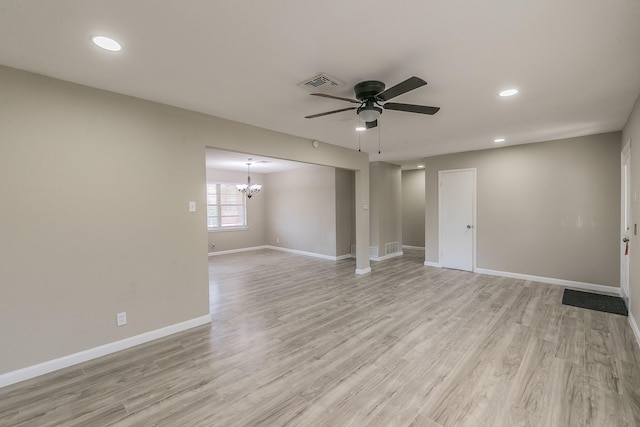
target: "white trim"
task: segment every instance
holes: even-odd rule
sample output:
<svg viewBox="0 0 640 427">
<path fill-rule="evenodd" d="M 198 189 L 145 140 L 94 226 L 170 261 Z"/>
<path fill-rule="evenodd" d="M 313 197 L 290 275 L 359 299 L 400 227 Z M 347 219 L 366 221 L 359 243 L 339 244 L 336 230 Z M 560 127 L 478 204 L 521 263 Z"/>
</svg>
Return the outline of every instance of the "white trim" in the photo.
<svg viewBox="0 0 640 427">
<path fill-rule="evenodd" d="M 180 332 L 209 323 L 211 323 L 211 316 L 208 314 L 196 318 L 151 331 L 79 352 L 10 372 L 0 375 L 0 388 L 23 381 L 58 370 L 126 349 Z"/>
<path fill-rule="evenodd" d="M 369 267 L 368 267 L 364 269 L 356 269 L 355 272 L 358 275 L 363 275 L 371 272 L 371 268 Z"/>
<path fill-rule="evenodd" d="M 534 281 L 556 285 L 600 292 L 610 294 L 620 295 L 620 288 L 615 287 L 589 283 L 552 278 L 516 273 L 491 270 L 482 268 L 476 268 L 475 273 L 484 274 L 526 280 Z"/>
<path fill-rule="evenodd" d="M 258 250 L 262 249 L 266 249 L 269 248 L 265 245 L 261 246 L 257 246 L 236 249 L 213 252 L 209 252 L 207 256 L 215 256 L 242 252 Z"/>
<path fill-rule="evenodd" d="M 620 295 L 623 300 L 624 300 L 626 305 L 629 306 L 629 295 L 627 295 L 623 286 L 620 286 Z"/>
<path fill-rule="evenodd" d="M 630 138 L 621 150 L 621 180 L 620 184 L 621 191 L 620 198 L 621 206 L 620 210 L 621 214 L 620 229 L 620 239 L 623 243 L 625 238 L 631 241 L 632 237 L 631 223 L 633 223 L 632 219 L 630 202 L 631 204 L 631 176 L 632 172 L 631 163 L 631 140 Z M 624 300 L 628 308 L 631 304 L 630 297 L 630 275 L 631 261 L 629 256 L 625 254 L 624 245 L 620 245 L 620 282 L 621 296 Z M 625 175 L 625 166 L 629 166 L 627 172 Z"/>
<path fill-rule="evenodd" d="M 229 232 L 236 231 L 244 231 L 249 230 L 249 226 L 248 225 L 246 226 L 225 227 L 223 228 L 208 228 L 208 232 L 211 233 Z"/>
<path fill-rule="evenodd" d="M 310 252 L 292 249 L 281 247 L 266 245 L 265 248 L 270 249 L 302 255 L 319 258 L 329 260 L 336 261 L 340 259 L 344 259 L 344 254 L 339 257 Z M 348 259 L 351 255 L 346 256 Z"/>
<path fill-rule="evenodd" d="M 637 342 L 640 347 L 640 330 L 636 321 L 631 311 L 629 309 L 628 314 L 628 316 L 629 322 L 633 331 Z"/>
<path fill-rule="evenodd" d="M 388 254 L 381 257 L 377 257 L 371 256 L 369 257 L 370 261 L 381 261 L 396 257 L 404 255 L 403 254 L 403 252 L 393 252 L 395 253 Z"/>
<path fill-rule="evenodd" d="M 355 258 L 355 257 L 350 254 L 343 254 L 345 255 L 335 256 L 336 260 L 341 260 Z"/>
<path fill-rule="evenodd" d="M 424 247 L 416 246 L 406 245 L 402 245 L 402 248 L 413 249 L 420 249 L 424 250 L 426 248 Z"/>
<path fill-rule="evenodd" d="M 426 261 L 425 260 L 424 265 L 427 266 L 438 268 L 441 268 L 441 265 L 438 263 L 437 262 Z"/>
</svg>

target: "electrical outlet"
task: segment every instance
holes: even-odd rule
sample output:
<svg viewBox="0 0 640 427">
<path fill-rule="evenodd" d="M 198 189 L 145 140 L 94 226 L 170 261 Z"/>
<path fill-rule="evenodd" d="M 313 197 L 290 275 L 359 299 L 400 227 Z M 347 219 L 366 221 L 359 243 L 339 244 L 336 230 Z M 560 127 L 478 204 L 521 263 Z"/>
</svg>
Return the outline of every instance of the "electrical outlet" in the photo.
<svg viewBox="0 0 640 427">
<path fill-rule="evenodd" d="M 119 312 L 121 313 L 117 313 L 117 326 L 122 326 L 127 324 L 127 319 L 126 312 Z"/>
<path fill-rule="evenodd" d="M 276 238 L 276 243 L 279 244 L 280 243 L 280 239 L 278 238 Z"/>
</svg>

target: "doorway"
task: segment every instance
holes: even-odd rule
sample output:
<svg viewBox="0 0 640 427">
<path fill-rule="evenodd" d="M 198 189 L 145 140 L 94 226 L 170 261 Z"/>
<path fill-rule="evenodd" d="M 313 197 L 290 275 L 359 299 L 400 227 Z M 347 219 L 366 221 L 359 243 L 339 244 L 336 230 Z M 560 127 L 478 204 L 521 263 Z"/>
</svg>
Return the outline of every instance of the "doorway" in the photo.
<svg viewBox="0 0 640 427">
<path fill-rule="evenodd" d="M 438 204 L 439 232 L 439 263 L 441 267 L 469 271 L 474 271 L 475 265 L 475 235 L 476 179 L 476 168 L 464 169 L 439 171 L 439 200 Z"/>
<path fill-rule="evenodd" d="M 629 308 L 629 297 L 630 293 L 629 286 L 629 261 L 630 239 L 636 232 L 635 225 L 632 225 L 631 206 L 631 191 L 630 187 L 631 173 L 631 158 L 630 153 L 631 145 L 629 140 L 621 152 L 621 238 L 620 267 L 620 280 L 621 296 Z"/>
</svg>

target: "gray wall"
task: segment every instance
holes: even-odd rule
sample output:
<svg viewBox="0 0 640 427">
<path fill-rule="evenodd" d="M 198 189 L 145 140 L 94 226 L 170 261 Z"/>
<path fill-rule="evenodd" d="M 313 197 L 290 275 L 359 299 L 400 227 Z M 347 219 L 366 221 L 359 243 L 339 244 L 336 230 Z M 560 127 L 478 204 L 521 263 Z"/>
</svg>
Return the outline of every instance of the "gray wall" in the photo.
<svg viewBox="0 0 640 427">
<path fill-rule="evenodd" d="M 612 133 L 487 150 L 426 158 L 426 260 L 438 263 L 438 170 L 477 168 L 477 267 L 486 269 L 619 287 L 620 151 L 620 133 Z"/>
<path fill-rule="evenodd" d="M 265 174 L 265 187 L 269 187 L 269 192 L 266 198 L 266 220 L 268 225 L 266 232 L 266 244 L 331 256 L 336 256 L 336 175 L 333 168 L 318 166 L 312 166 L 305 168 Z"/>
<path fill-rule="evenodd" d="M 209 231 L 208 236 L 209 247 L 208 252 L 214 252 L 259 246 L 263 246 L 265 241 L 265 197 L 267 197 L 268 189 L 265 185 L 258 194 L 247 200 L 247 218 L 248 228 L 243 230 L 235 230 Z M 212 169 L 207 169 L 206 173 L 207 177 L 207 181 L 216 182 L 245 183 L 247 178 L 247 172 L 227 171 Z M 263 174 L 253 173 L 251 173 L 252 182 L 256 184 L 262 184 L 265 180 Z M 215 243 L 215 248 L 210 246 Z"/>
<path fill-rule="evenodd" d="M 162 106 L 0 67 L 0 192 L 1 208 L 0 255 L 2 294 L 0 299 L 1 373 L 10 371 L 208 314 L 204 145 L 191 143 L 192 133 L 174 121 L 171 109 Z M 116 312 L 127 311 L 128 325 L 116 328 Z M 188 201 L 197 201 L 197 213 L 188 212 Z"/>
<path fill-rule="evenodd" d="M 362 205 L 368 203 L 369 187 L 368 155 L 323 143 L 314 149 L 309 140 L 32 74 L 0 66 L 0 282 L 3 286 L 0 301 L 0 374 L 86 350 L 208 314 L 208 278 L 205 197 L 205 146 L 356 170 L 356 238 L 359 247 L 368 248 L 369 218 Z M 357 268 L 364 271 L 369 267 L 368 252 L 358 251 Z M 116 328 L 115 314 L 127 310 L 128 325 Z M 197 201 L 198 211 L 188 213 L 188 201 Z"/>
<path fill-rule="evenodd" d="M 378 248 L 378 256 L 385 256 L 385 244 L 396 242 L 402 244 L 401 183 L 401 166 L 383 162 L 371 162 L 370 167 L 370 202 L 370 246 Z"/>
<path fill-rule="evenodd" d="M 415 170 L 404 170 L 401 177 L 402 195 L 402 243 L 408 246 L 425 247 L 425 173 L 424 169 L 417 169 Z"/>
<path fill-rule="evenodd" d="M 640 191 L 640 98 L 638 98 L 622 133 L 622 145 L 631 141 L 631 195 L 637 195 Z M 633 318 L 637 323 L 640 318 L 640 248 L 637 235 L 632 235 L 630 243 L 630 284 L 630 311 Z M 640 206 L 636 197 L 632 196 L 632 223 L 636 224 L 640 223 Z"/>
<path fill-rule="evenodd" d="M 336 256 L 350 254 L 351 250 L 351 245 L 355 243 L 355 206 L 354 201 L 355 181 L 354 172 L 342 169 L 335 169 L 335 187 L 336 209 L 335 217 L 336 225 Z"/>
</svg>

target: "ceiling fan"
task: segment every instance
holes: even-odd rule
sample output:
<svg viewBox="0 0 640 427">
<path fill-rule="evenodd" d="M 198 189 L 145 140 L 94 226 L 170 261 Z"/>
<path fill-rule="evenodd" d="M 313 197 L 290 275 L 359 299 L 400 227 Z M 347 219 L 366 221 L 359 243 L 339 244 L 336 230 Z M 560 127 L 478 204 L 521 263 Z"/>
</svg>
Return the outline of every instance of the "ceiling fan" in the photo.
<svg viewBox="0 0 640 427">
<path fill-rule="evenodd" d="M 360 105 L 307 116 L 305 118 L 309 119 L 351 110 L 356 110 L 358 115 L 365 123 L 367 129 L 373 128 L 377 126 L 377 120 L 384 109 L 424 114 L 432 115 L 438 112 L 440 108 L 436 107 L 390 102 L 385 102 L 391 99 L 427 84 L 423 79 L 413 76 L 398 84 L 386 90 L 383 82 L 373 80 L 361 82 L 355 85 L 354 90 L 356 99 L 344 98 L 321 93 L 312 93 L 311 95 L 351 102 Z"/>
</svg>

